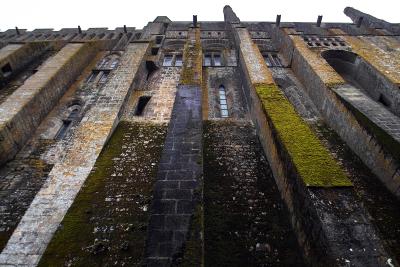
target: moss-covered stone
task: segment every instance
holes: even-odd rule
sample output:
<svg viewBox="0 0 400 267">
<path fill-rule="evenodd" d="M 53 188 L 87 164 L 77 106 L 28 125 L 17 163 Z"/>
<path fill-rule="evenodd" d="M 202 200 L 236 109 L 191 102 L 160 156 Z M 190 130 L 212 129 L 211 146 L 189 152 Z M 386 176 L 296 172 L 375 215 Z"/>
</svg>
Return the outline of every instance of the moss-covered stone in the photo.
<svg viewBox="0 0 400 267">
<path fill-rule="evenodd" d="M 263 109 L 275 133 L 289 155 L 298 173 L 307 186 L 320 186 L 324 187 L 343 186 L 352 186 L 352 184 L 344 172 L 325 147 L 321 143 L 309 127 L 296 112 L 293 107 L 278 88 L 273 84 L 255 84 L 256 91 L 261 101 Z"/>
<path fill-rule="evenodd" d="M 55 234 L 41 260 L 39 266 L 101 266 L 112 265 L 141 266 L 143 258 L 144 248 L 148 218 L 148 209 L 152 196 L 153 185 L 166 131 L 166 125 L 146 123 L 132 123 L 123 121 L 118 126 L 97 160 L 95 166 Z"/>
<path fill-rule="evenodd" d="M 186 85 L 201 85 L 202 77 L 202 50 L 200 36 L 200 28 L 194 28 L 190 29 L 187 41 L 184 48 L 183 57 L 183 65 L 181 77 L 181 84 Z"/>
</svg>

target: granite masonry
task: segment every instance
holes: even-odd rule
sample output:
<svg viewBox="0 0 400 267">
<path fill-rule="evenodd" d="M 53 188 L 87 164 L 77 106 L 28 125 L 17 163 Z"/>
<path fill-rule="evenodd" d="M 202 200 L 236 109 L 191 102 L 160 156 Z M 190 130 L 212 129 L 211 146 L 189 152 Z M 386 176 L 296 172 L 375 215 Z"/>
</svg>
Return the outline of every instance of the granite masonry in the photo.
<svg viewBox="0 0 400 267">
<path fill-rule="evenodd" d="M 346 266 L 400 266 L 400 24 L 390 23 L 350 7 L 343 10 L 353 23 L 324 23 L 321 16 L 308 23 L 283 22 L 279 14 L 275 21 L 242 22 L 230 6 L 224 6 L 222 21 L 200 21 L 195 14 L 189 21 L 172 21 L 166 16 L 159 16 L 142 29 L 125 26 L 111 30 L 105 28 L 40 29 L 31 31 L 15 28 L 0 33 L 0 266 Z"/>
</svg>

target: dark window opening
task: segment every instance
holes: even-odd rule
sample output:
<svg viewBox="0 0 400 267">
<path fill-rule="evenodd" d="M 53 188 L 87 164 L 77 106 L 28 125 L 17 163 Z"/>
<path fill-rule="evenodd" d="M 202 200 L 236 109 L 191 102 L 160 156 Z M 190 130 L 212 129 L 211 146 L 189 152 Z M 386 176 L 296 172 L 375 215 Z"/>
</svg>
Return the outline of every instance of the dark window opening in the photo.
<svg viewBox="0 0 400 267">
<path fill-rule="evenodd" d="M 94 72 L 92 72 L 88 78 L 87 77 L 86 83 L 90 83 L 94 82 L 96 78 L 98 73 Z"/>
<path fill-rule="evenodd" d="M 156 44 L 161 44 L 162 40 L 163 40 L 163 36 L 156 36 Z"/>
<path fill-rule="evenodd" d="M 182 55 L 176 55 L 175 60 L 175 66 L 179 66 L 178 67 L 183 65 L 183 62 Z"/>
<path fill-rule="evenodd" d="M 68 129 L 70 126 L 72 122 L 71 120 L 63 120 L 63 123 L 61 127 L 57 133 L 55 137 L 55 140 L 60 140 L 64 138 L 66 134 Z"/>
<path fill-rule="evenodd" d="M 103 73 L 100 79 L 99 78 L 99 83 L 102 84 L 106 82 L 108 78 L 109 74 L 108 72 L 103 72 Z"/>
<path fill-rule="evenodd" d="M 221 56 L 218 54 L 214 54 L 214 66 L 221 66 L 222 64 L 221 60 Z"/>
<path fill-rule="evenodd" d="M 165 55 L 164 58 L 163 62 L 163 66 L 172 66 L 173 56 L 171 55 Z"/>
<path fill-rule="evenodd" d="M 8 63 L 4 65 L 1 69 L 2 72 L 4 77 L 7 77 L 11 75 L 12 71 L 11 65 Z"/>
<path fill-rule="evenodd" d="M 146 61 L 147 76 L 146 79 L 147 81 L 150 77 L 158 68 L 155 63 L 154 61 Z"/>
<path fill-rule="evenodd" d="M 142 115 L 145 108 L 149 101 L 150 101 L 151 97 L 152 96 L 140 96 L 138 102 L 134 115 L 139 116 L 141 116 Z"/>
<path fill-rule="evenodd" d="M 211 56 L 210 54 L 206 54 L 204 58 L 204 66 L 211 66 Z"/>
<path fill-rule="evenodd" d="M 152 48 L 151 51 L 152 56 L 153 55 L 157 55 L 159 50 L 159 48 Z"/>
<path fill-rule="evenodd" d="M 388 107 L 392 106 L 391 105 L 391 104 L 388 98 L 387 98 L 382 94 L 380 94 L 378 101 L 379 102 L 385 106 Z"/>
</svg>

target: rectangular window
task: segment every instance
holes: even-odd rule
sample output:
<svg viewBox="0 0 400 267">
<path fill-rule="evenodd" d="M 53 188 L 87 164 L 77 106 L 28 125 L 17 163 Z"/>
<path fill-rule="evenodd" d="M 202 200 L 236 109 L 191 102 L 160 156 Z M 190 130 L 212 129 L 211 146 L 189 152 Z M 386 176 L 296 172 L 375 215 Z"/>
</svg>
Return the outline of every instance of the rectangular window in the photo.
<svg viewBox="0 0 400 267">
<path fill-rule="evenodd" d="M 103 84 L 104 83 L 107 81 L 108 77 L 108 73 L 107 72 L 103 72 L 103 73 L 100 79 L 99 78 L 99 83 Z"/>
<path fill-rule="evenodd" d="M 211 66 L 211 55 L 205 55 L 204 60 L 204 66 Z"/>
<path fill-rule="evenodd" d="M 163 66 L 172 66 L 172 64 L 173 56 L 171 55 L 165 55 L 164 57 Z"/>
<path fill-rule="evenodd" d="M 182 66 L 183 62 L 182 59 L 182 55 L 176 55 L 175 60 L 175 66 Z"/>
<path fill-rule="evenodd" d="M 221 60 L 221 56 L 218 54 L 214 54 L 214 66 L 221 66 L 222 64 Z"/>
<path fill-rule="evenodd" d="M 86 83 L 90 83 L 94 82 L 95 78 L 96 78 L 98 73 L 92 72 L 88 78 L 86 82 Z"/>
<path fill-rule="evenodd" d="M 112 60 L 114 61 L 112 62 L 110 67 L 112 68 L 110 69 L 115 69 L 118 64 L 118 60 L 114 59 L 116 60 Z"/>
<path fill-rule="evenodd" d="M 60 128 L 55 137 L 55 140 L 60 140 L 64 138 L 66 134 L 68 129 L 70 126 L 72 121 L 70 120 L 64 120 L 62 121 L 63 123 Z"/>
<path fill-rule="evenodd" d="M 225 118 L 229 116 L 228 111 L 228 110 L 221 109 L 221 117 L 224 117 Z"/>
</svg>

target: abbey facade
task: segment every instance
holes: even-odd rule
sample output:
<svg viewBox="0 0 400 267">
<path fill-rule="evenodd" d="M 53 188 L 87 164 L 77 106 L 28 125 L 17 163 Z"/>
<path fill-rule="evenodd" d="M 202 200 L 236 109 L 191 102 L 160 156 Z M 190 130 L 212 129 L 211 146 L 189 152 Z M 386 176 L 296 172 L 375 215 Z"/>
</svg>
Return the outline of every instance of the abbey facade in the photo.
<svg viewBox="0 0 400 267">
<path fill-rule="evenodd" d="M 196 20 L 180 22 L 161 15 L 142 29 L 124 26 L 111 31 L 104 28 L 25 31 L 17 28 L 0 33 L 0 266 L 361 266 L 400 266 L 400 24 L 393 24 L 351 8 L 344 11 L 354 23 L 325 23 L 320 16 L 312 23 L 283 22 L 279 14 L 273 22 L 242 22 L 228 5 L 224 7 L 224 21 L 209 22 Z"/>
</svg>

